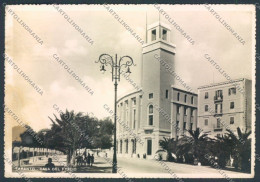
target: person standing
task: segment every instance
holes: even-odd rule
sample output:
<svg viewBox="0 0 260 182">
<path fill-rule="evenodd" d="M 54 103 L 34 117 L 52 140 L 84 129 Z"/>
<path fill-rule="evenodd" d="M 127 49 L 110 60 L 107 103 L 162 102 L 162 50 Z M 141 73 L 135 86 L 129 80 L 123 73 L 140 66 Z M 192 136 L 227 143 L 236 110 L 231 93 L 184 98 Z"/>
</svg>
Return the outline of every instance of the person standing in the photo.
<svg viewBox="0 0 260 182">
<path fill-rule="evenodd" d="M 89 152 L 88 154 L 87 159 L 87 163 L 89 167 L 90 165 L 91 157 Z"/>
<path fill-rule="evenodd" d="M 55 168 L 55 166 L 52 162 L 52 158 L 48 158 L 48 162 L 45 166 L 45 169 L 46 167 L 48 171 L 49 169 L 52 173 L 53 172 L 53 168 Z"/>
<path fill-rule="evenodd" d="M 94 162 L 94 154 L 92 154 L 90 162 L 91 166 L 93 166 Z"/>
</svg>

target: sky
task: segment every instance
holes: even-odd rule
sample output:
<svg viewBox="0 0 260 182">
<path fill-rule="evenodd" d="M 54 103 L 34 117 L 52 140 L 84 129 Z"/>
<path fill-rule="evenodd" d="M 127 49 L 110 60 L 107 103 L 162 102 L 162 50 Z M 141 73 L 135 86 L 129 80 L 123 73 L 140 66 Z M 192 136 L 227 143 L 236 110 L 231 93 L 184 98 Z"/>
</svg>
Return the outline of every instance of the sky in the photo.
<svg viewBox="0 0 260 182">
<path fill-rule="evenodd" d="M 37 131 L 44 128 L 49 128 L 51 124 L 48 116 L 54 118 L 53 114 L 58 115 L 57 106 L 62 112 L 66 109 L 78 112 L 92 113 L 100 119 L 109 116 L 108 112 L 103 108 L 104 103 L 113 108 L 114 96 L 114 88 L 109 67 L 104 74 L 100 72 L 100 64 L 95 63 L 101 54 L 106 53 L 113 56 L 117 53 L 119 57 L 127 55 L 132 57 L 136 66 L 131 68 L 130 78 L 140 86 L 142 54 L 142 46 L 106 9 L 101 5 L 64 5 L 60 6 L 73 21 L 88 34 L 94 42 L 92 45 L 82 37 L 78 31 L 51 5 L 17 5 L 9 7 L 44 41 L 41 46 L 10 14 L 6 12 L 6 52 L 12 59 L 43 91 L 42 96 L 12 68 L 9 64 L 5 63 L 5 102 L 23 122 L 29 123 L 32 128 Z M 197 92 L 197 87 L 215 82 L 227 81 L 204 57 L 205 53 L 209 54 L 233 79 L 244 78 L 254 80 L 254 64 L 253 60 L 255 43 L 255 18 L 254 7 L 249 5 L 221 6 L 212 6 L 225 21 L 246 41 L 245 45 L 241 44 L 203 5 L 190 6 L 186 5 L 160 5 L 170 17 L 176 21 L 185 32 L 190 35 L 195 42 L 195 46 L 191 44 L 161 15 L 160 21 L 171 26 L 171 42 L 176 45 L 175 66 L 175 71 L 193 91 Z M 146 13 L 148 25 L 158 21 L 159 14 L 157 9 L 152 5 L 114 5 L 110 7 L 145 41 Z M 53 58 L 53 54 L 57 54 L 82 80 L 95 92 L 91 95 Z M 119 97 L 134 90 L 134 87 L 123 78 L 119 81 L 118 92 Z M 9 127 L 19 125 L 6 114 L 6 121 Z M 176 82 L 179 88 L 184 88 L 180 85 Z"/>
</svg>

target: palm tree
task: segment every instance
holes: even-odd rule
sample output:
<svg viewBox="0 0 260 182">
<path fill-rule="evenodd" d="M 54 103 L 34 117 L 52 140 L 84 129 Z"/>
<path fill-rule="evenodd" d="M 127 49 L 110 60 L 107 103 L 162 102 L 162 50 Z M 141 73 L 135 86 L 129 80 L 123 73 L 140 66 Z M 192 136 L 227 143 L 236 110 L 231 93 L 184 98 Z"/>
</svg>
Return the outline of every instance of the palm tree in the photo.
<svg viewBox="0 0 260 182">
<path fill-rule="evenodd" d="M 228 135 L 223 135 L 221 136 L 216 136 L 217 140 L 214 140 L 214 143 L 212 143 L 210 150 L 213 155 L 213 156 L 217 156 L 218 160 L 218 165 L 222 168 L 224 168 L 225 167 L 227 163 L 230 158 L 231 154 L 231 152 L 234 147 L 233 143 L 231 139 Z"/>
<path fill-rule="evenodd" d="M 187 130 L 190 136 L 183 136 L 178 142 L 178 152 L 177 152 L 179 156 L 183 156 L 187 158 L 189 156 L 187 155 L 192 155 L 196 160 L 197 158 L 200 162 L 204 162 L 204 155 L 206 151 L 205 149 L 206 149 L 207 142 L 211 140 L 208 136 L 208 133 L 210 132 L 203 132 L 198 128 L 195 130 Z M 187 159 L 186 160 L 187 162 Z"/>
<path fill-rule="evenodd" d="M 160 140 L 159 143 L 159 144 L 161 148 L 159 151 L 158 149 L 156 153 L 161 152 L 165 152 L 166 150 L 167 154 L 167 161 L 174 161 L 174 159 L 171 153 L 174 152 L 176 152 L 176 145 L 177 143 L 174 138 L 167 138 L 163 137 L 164 140 Z"/>
<path fill-rule="evenodd" d="M 52 125 L 51 131 L 49 134 L 49 140 L 52 145 L 57 145 L 57 148 L 62 148 L 66 150 L 67 154 L 67 161 L 70 166 L 71 162 L 74 166 L 75 162 L 76 154 L 76 149 L 78 149 L 81 145 L 82 141 L 84 137 L 80 131 L 79 133 L 79 128 L 84 131 L 84 128 L 81 129 L 81 123 L 84 119 L 84 118 L 81 112 L 77 113 L 74 113 L 74 111 L 69 112 L 67 109 L 65 113 L 60 113 L 60 119 L 56 117 L 54 113 L 55 120 L 49 117 L 53 124 Z"/>
<path fill-rule="evenodd" d="M 234 162 L 235 166 L 236 169 L 241 168 L 241 171 L 248 172 L 250 171 L 250 165 L 251 147 L 251 139 L 249 139 L 249 137 L 251 133 L 251 131 L 250 130 L 248 133 L 246 129 L 244 133 L 242 133 L 240 128 L 238 126 L 237 131 L 237 135 L 234 134 L 231 130 L 227 129 L 227 134 L 230 138 L 233 146 L 234 146 L 231 152 L 231 156 L 234 158 Z"/>
</svg>

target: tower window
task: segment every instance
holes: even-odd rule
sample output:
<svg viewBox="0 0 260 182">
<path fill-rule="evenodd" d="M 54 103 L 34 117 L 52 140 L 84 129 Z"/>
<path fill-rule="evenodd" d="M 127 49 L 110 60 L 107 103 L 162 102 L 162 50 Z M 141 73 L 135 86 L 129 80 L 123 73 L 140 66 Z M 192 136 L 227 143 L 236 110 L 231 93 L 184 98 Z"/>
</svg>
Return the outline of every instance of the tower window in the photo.
<svg viewBox="0 0 260 182">
<path fill-rule="evenodd" d="M 149 99 L 153 99 L 153 93 L 150 93 L 149 95 Z"/>
<path fill-rule="evenodd" d="M 163 40 L 167 40 L 167 30 L 163 29 L 162 34 L 162 38 Z"/>
<path fill-rule="evenodd" d="M 178 93 L 177 96 L 177 101 L 181 100 L 180 99 L 180 93 Z"/>
<path fill-rule="evenodd" d="M 149 125 L 153 125 L 153 105 L 150 105 L 148 109 L 148 121 L 149 119 L 148 123 L 149 121 Z"/>
<path fill-rule="evenodd" d="M 168 90 L 166 90 L 166 95 L 165 96 L 167 100 L 168 98 Z"/>
<path fill-rule="evenodd" d="M 183 130 L 186 130 L 186 122 L 184 122 L 183 125 Z"/>
<path fill-rule="evenodd" d="M 151 39 L 152 41 L 156 40 L 156 30 L 152 30 L 152 35 Z"/>
<path fill-rule="evenodd" d="M 184 101 L 186 104 L 187 100 L 187 95 L 185 94 Z"/>
<path fill-rule="evenodd" d="M 191 100 L 191 104 L 194 104 L 194 97 L 192 95 Z"/>
</svg>

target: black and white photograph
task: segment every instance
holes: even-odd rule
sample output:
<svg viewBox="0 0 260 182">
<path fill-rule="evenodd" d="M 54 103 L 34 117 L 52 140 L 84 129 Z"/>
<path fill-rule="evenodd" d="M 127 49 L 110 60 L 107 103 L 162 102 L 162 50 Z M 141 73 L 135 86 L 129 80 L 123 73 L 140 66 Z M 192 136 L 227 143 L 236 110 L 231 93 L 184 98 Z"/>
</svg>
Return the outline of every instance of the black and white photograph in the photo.
<svg viewBox="0 0 260 182">
<path fill-rule="evenodd" d="M 4 178 L 24 178 L 27 182 L 37 178 L 72 178 L 80 182 L 85 178 L 120 178 L 132 182 L 137 178 L 171 178 L 179 182 L 186 181 L 182 178 L 222 178 L 232 182 L 237 178 L 253 178 L 255 174 L 255 163 L 260 161 L 259 155 L 255 152 L 255 138 L 256 109 L 260 109 L 255 100 L 256 71 L 256 61 L 260 61 L 260 55 L 255 51 L 256 39 L 256 4 L 219 5 L 213 4 L 186 5 L 154 4 L 105 4 L 73 4 L 20 5 L 2 4 L 5 8 L 5 49 L 2 59 L 4 63 L 4 148 Z"/>
</svg>

